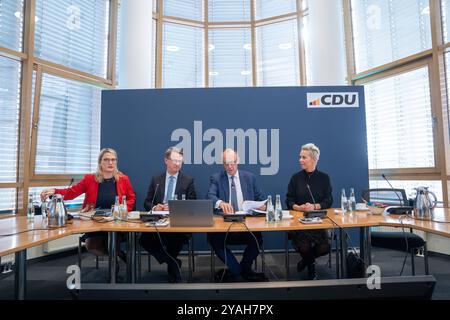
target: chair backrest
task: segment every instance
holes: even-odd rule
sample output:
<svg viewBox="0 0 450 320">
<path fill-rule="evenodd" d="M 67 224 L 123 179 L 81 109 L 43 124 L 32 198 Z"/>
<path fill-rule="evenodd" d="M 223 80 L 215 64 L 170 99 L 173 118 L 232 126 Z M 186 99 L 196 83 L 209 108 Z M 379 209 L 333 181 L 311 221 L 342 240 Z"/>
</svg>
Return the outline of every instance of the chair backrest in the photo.
<svg viewBox="0 0 450 320">
<path fill-rule="evenodd" d="M 377 202 L 389 205 L 400 206 L 404 206 L 408 205 L 408 200 L 404 189 L 380 188 L 378 189 L 364 189 L 362 193 L 362 198 L 367 201 L 373 202 Z"/>
</svg>

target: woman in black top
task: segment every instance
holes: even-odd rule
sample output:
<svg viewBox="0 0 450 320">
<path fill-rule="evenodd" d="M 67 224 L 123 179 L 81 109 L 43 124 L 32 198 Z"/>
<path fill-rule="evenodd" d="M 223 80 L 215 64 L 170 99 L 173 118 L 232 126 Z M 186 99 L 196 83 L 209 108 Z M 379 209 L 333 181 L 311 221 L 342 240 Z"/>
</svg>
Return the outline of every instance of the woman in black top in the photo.
<svg viewBox="0 0 450 320">
<path fill-rule="evenodd" d="M 292 176 L 288 186 L 288 191 L 286 197 L 286 202 L 289 209 L 303 212 L 313 210 L 326 209 L 331 207 L 333 201 L 331 183 L 328 175 L 316 169 L 320 154 L 318 147 L 311 143 L 305 145 L 301 148 L 299 160 L 302 170 Z M 315 258 L 327 254 L 330 249 L 327 230 L 312 230 L 308 231 L 295 231 L 290 233 L 293 246 L 300 254 L 302 258 L 297 265 L 297 270 L 300 272 L 308 267 L 308 277 L 312 279 L 316 278 L 315 269 Z"/>
</svg>

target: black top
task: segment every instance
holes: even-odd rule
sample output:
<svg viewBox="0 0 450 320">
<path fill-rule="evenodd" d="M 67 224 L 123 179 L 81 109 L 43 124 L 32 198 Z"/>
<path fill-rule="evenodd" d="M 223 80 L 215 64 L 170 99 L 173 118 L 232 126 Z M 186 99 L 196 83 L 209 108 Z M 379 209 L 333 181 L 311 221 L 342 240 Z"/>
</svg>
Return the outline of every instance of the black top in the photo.
<svg viewBox="0 0 450 320">
<path fill-rule="evenodd" d="M 165 189 L 166 171 L 160 174 L 153 177 L 149 186 L 146 198 L 144 202 L 144 207 L 148 212 L 154 206 L 158 204 L 163 202 Z M 186 199 L 190 199 L 194 200 L 197 198 L 194 185 L 194 179 L 180 171 L 177 180 L 174 194 L 177 194 L 179 199 L 183 193 L 186 195 Z"/>
<path fill-rule="evenodd" d="M 286 197 L 287 208 L 292 210 L 294 204 L 301 205 L 307 203 L 315 204 L 320 204 L 321 209 L 326 209 L 331 207 L 333 202 L 331 183 L 328 175 L 320 171 L 316 170 L 308 174 L 304 169 L 291 177 L 288 187 L 288 191 Z M 309 191 L 307 185 L 309 185 L 312 195 L 312 197 Z"/>
<path fill-rule="evenodd" d="M 116 179 L 113 178 L 109 179 L 104 179 L 102 183 L 99 183 L 98 188 L 98 192 L 96 204 L 96 208 L 105 209 L 111 209 L 111 207 L 115 202 L 115 198 L 117 194 L 116 189 L 116 185 L 115 180 Z"/>
</svg>

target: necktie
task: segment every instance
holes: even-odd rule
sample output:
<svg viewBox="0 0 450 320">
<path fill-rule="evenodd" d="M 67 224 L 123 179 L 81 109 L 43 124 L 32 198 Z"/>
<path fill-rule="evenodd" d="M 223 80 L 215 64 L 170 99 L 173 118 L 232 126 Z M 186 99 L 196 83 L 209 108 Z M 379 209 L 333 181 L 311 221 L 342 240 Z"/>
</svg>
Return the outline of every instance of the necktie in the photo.
<svg viewBox="0 0 450 320">
<path fill-rule="evenodd" d="M 234 180 L 235 177 L 233 176 L 231 176 L 231 187 L 230 202 L 235 212 L 236 211 L 240 210 L 238 208 L 237 195 L 236 188 Z"/>
<path fill-rule="evenodd" d="M 169 178 L 169 182 L 166 195 L 166 199 L 165 203 L 168 203 L 168 200 L 172 200 L 172 196 L 174 187 L 174 182 L 175 178 L 174 176 L 170 176 Z"/>
</svg>

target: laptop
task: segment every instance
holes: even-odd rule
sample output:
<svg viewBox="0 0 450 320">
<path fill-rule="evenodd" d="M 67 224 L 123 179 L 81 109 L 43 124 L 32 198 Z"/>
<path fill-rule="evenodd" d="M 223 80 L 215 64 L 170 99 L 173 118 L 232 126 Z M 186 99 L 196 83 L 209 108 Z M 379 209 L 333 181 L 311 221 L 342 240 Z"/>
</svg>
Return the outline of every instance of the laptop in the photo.
<svg viewBox="0 0 450 320">
<path fill-rule="evenodd" d="M 213 216 L 213 200 L 169 200 L 170 216 L 170 227 L 205 227 L 214 225 Z"/>
</svg>

